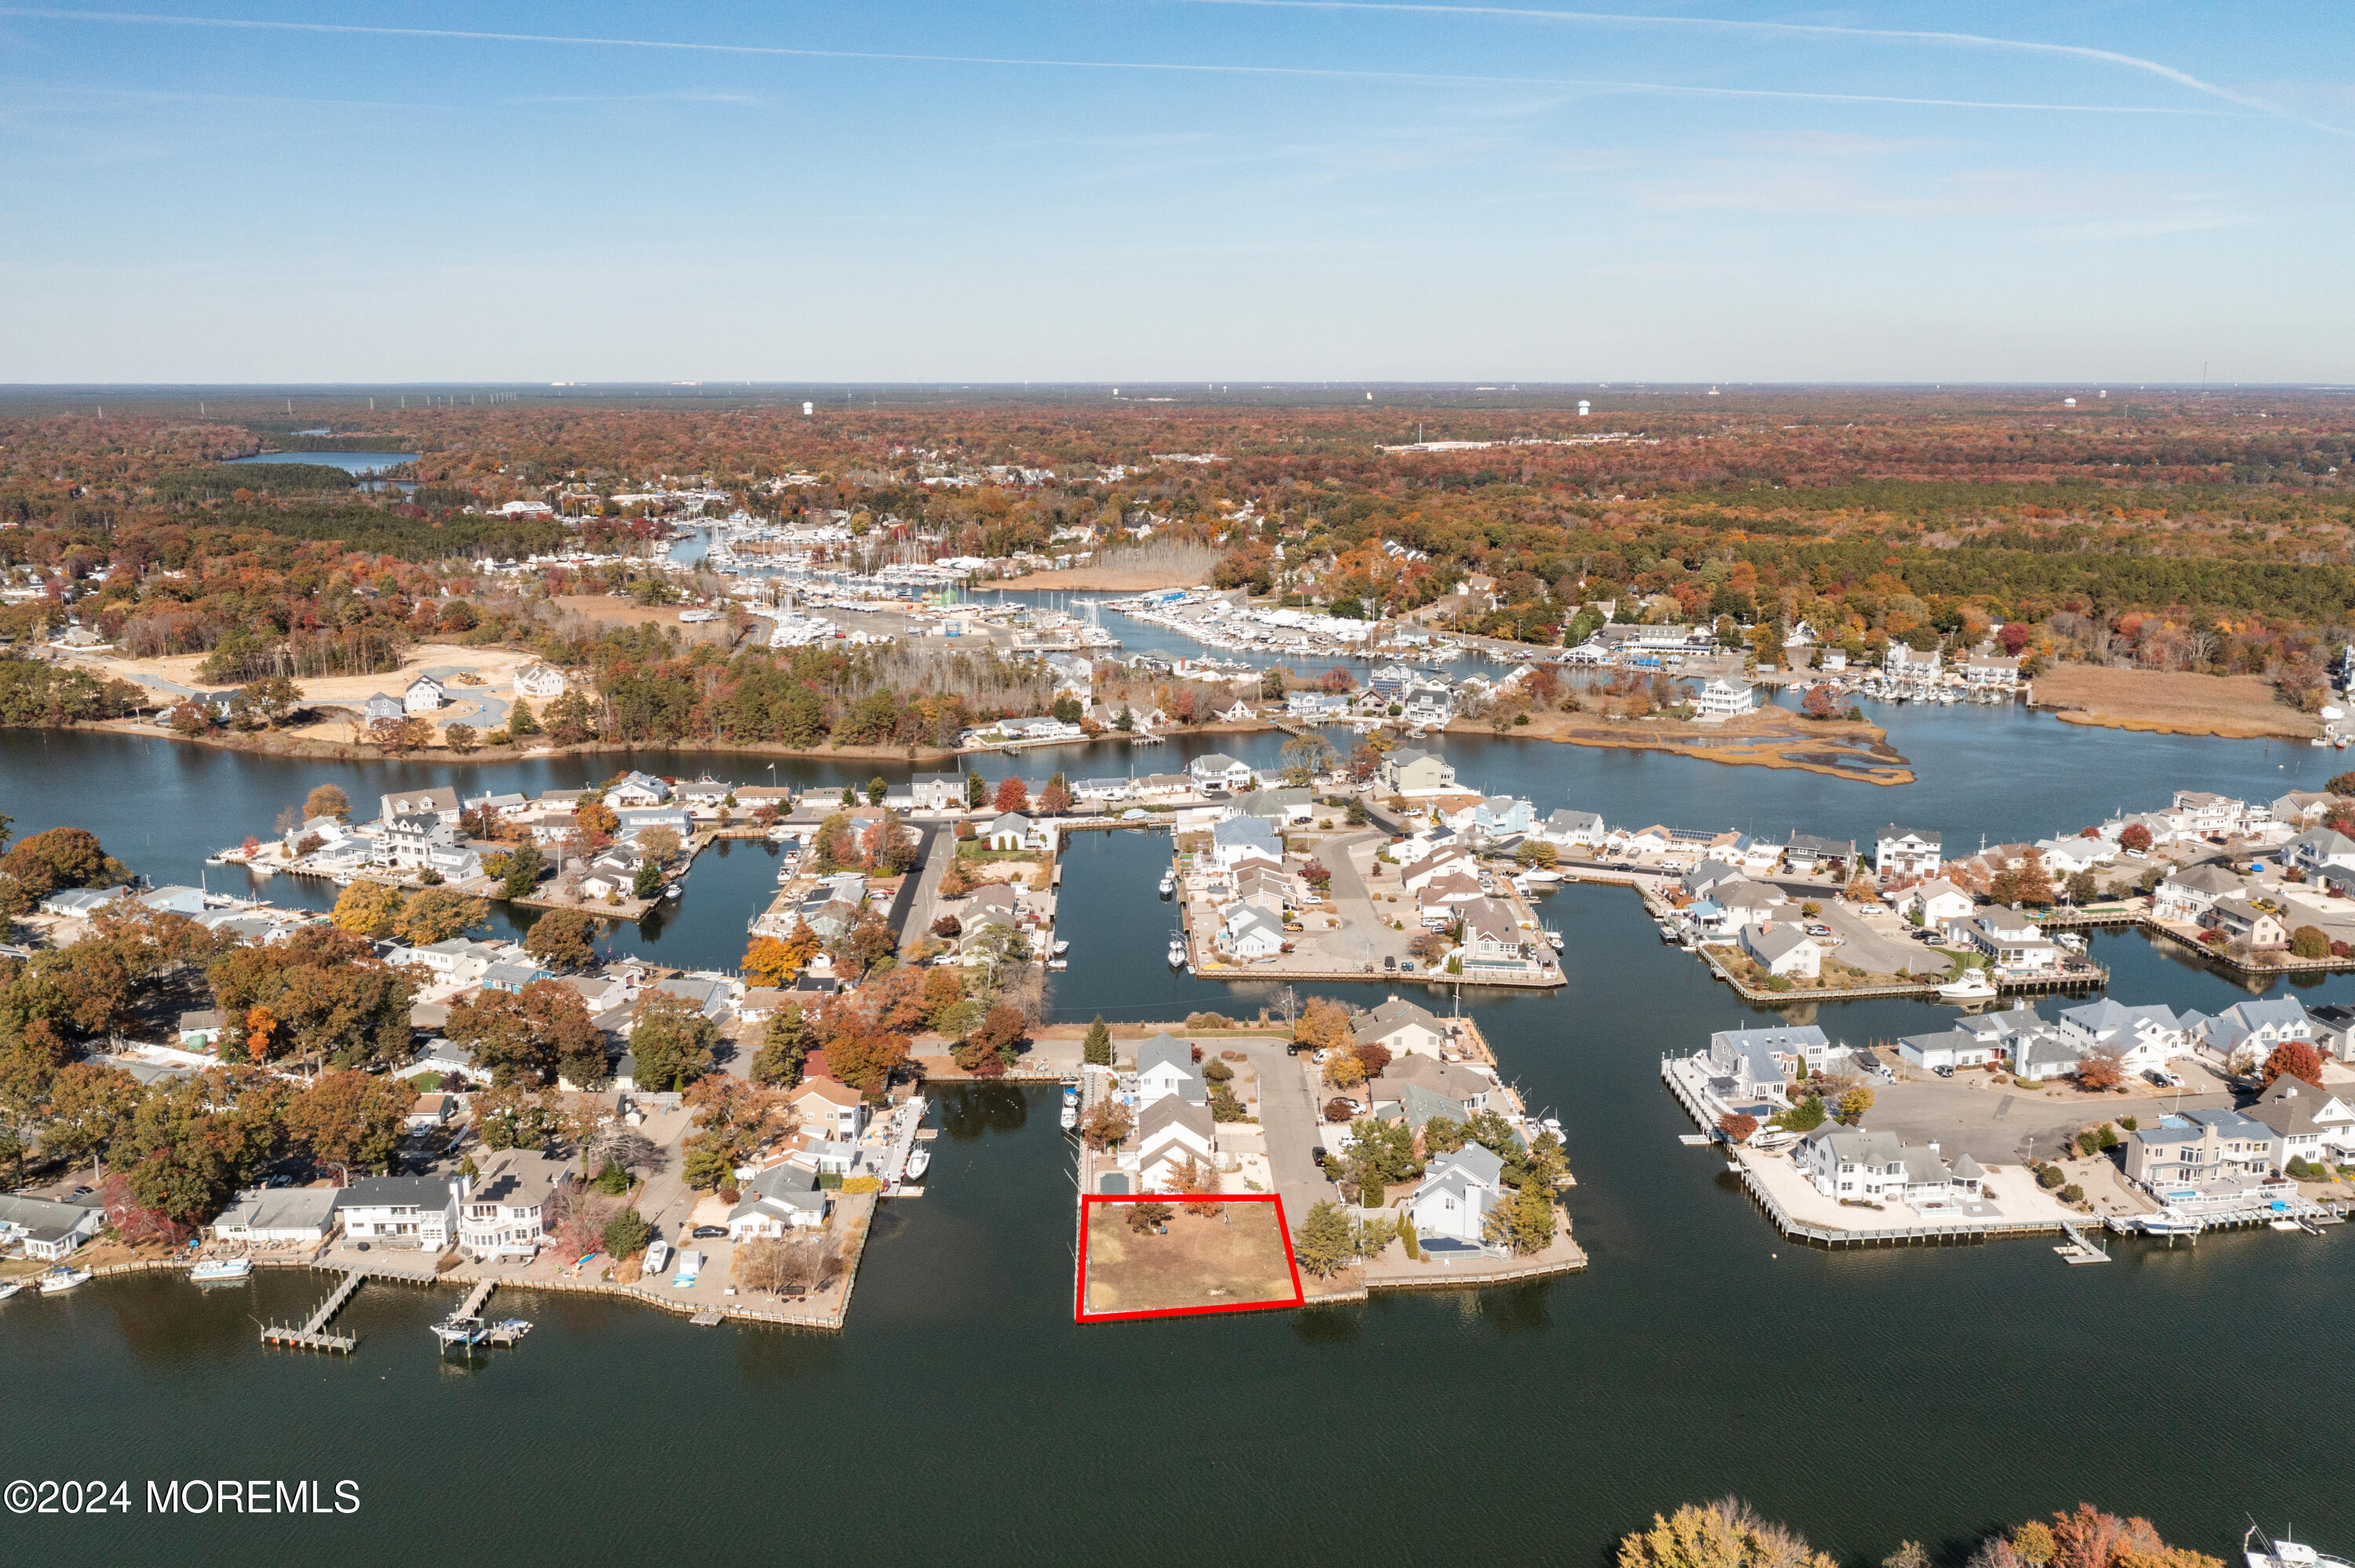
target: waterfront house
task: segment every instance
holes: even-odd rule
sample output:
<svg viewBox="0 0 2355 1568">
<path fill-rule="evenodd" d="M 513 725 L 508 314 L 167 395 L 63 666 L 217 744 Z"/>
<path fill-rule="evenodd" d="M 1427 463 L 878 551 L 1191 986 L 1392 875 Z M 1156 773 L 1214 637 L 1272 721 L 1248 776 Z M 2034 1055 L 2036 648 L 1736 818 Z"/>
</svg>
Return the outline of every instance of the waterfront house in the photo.
<svg viewBox="0 0 2355 1568">
<path fill-rule="evenodd" d="M 1348 711 L 1348 699 L 1345 694 L 1302 689 L 1286 694 L 1286 716 L 1305 722 L 1321 723 L 1344 717 Z"/>
<path fill-rule="evenodd" d="M 1604 821 L 1596 813 L 1568 809 L 1559 809 L 1550 813 L 1543 824 L 1535 830 L 1536 836 L 1562 849 L 1592 849 L 1600 847 L 1605 835 Z"/>
<path fill-rule="evenodd" d="M 1229 756 L 1214 752 L 1194 758 L 1188 768 L 1188 773 L 1197 790 L 1207 795 L 1214 790 L 1234 793 L 1251 789 L 1253 772 L 1248 765 Z"/>
<path fill-rule="evenodd" d="M 964 776 L 954 772 L 916 775 L 910 786 L 913 810 L 935 812 L 959 811 L 964 809 L 967 797 L 967 785 Z"/>
<path fill-rule="evenodd" d="M 1295 879 L 1276 866 L 1256 858 L 1242 863 L 1233 874 L 1235 900 L 1278 916 L 1298 902 L 1299 888 Z"/>
<path fill-rule="evenodd" d="M 1413 797 L 1449 793 L 1456 789 L 1455 769 L 1435 755 L 1411 747 L 1400 747 L 1385 755 L 1379 766 L 1378 779 L 1384 793 Z"/>
<path fill-rule="evenodd" d="M 1479 1144 L 1469 1144 L 1455 1151 L 1431 1158 L 1409 1203 L 1409 1213 L 1419 1238 L 1439 1239 L 1478 1245 L 1486 1241 L 1487 1220 L 1503 1195 L 1501 1157 Z"/>
<path fill-rule="evenodd" d="M 1793 1156 L 1820 1194 L 1846 1201 L 1876 1202 L 1902 1201 L 1909 1181 L 1905 1145 L 1896 1134 L 1826 1122 L 1802 1137 Z"/>
<path fill-rule="evenodd" d="M 1225 955 L 1238 961 L 1258 961 L 1281 955 L 1284 935 L 1280 918 L 1251 905 L 1239 903 L 1227 908 L 1214 945 Z"/>
<path fill-rule="evenodd" d="M 458 1231 L 458 1184 L 431 1177 L 369 1176 L 357 1180 L 339 1192 L 336 1207 L 347 1237 L 398 1245 L 413 1245 L 436 1254 L 450 1245 Z"/>
<path fill-rule="evenodd" d="M 2083 1055 L 2105 1054 L 2116 1056 L 2124 1071 L 2133 1075 L 2161 1067 L 2188 1046 L 2184 1022 L 2165 1006 L 2150 1004 L 2130 1006 L 2106 997 L 2094 1002 L 2064 1009 L 2057 1018 L 2057 1032 Z"/>
<path fill-rule="evenodd" d="M 1135 1143 L 1140 1192 L 1168 1191 L 1179 1169 L 1190 1159 L 1199 1165 L 1214 1164 L 1217 1148 L 1215 1123 L 1207 1106 L 1173 1094 L 1146 1104 L 1138 1118 Z"/>
<path fill-rule="evenodd" d="M 1022 813 L 1007 812 L 997 817 L 986 825 L 979 836 L 985 846 L 992 852 L 1036 850 L 1044 846 L 1045 839 L 1039 824 Z"/>
<path fill-rule="evenodd" d="M 2229 1177 L 2263 1177 L 2275 1164 L 2275 1132 L 2265 1123 L 2229 1108 L 2209 1108 L 2161 1114 L 2154 1126 L 2141 1126 L 2127 1134 L 2125 1164 L 2126 1176 L 2166 1199 L 2173 1188 L 2179 1196 L 2196 1195 L 2187 1190 L 2194 1184 Z"/>
<path fill-rule="evenodd" d="M 104 1220 L 103 1210 L 94 1205 L 16 1195 L 0 1195 L 0 1245 L 20 1247 L 26 1257 L 51 1262 L 68 1257 L 98 1233 Z"/>
<path fill-rule="evenodd" d="M 1824 948 L 1796 924 L 1770 922 L 1742 927 L 1740 937 L 1742 949 L 1770 975 L 1796 979 L 1818 978 Z"/>
<path fill-rule="evenodd" d="M 1372 1105 L 1378 1115 L 1385 1104 L 1402 1104 L 1408 1088 L 1417 1088 L 1459 1105 L 1461 1111 L 1448 1113 L 1454 1120 L 1464 1121 L 1469 1115 L 1487 1108 L 1497 1086 L 1492 1079 L 1463 1065 L 1423 1054 L 1404 1054 L 1395 1057 L 1383 1073 L 1368 1086 Z"/>
<path fill-rule="evenodd" d="M 74 888 L 59 890 L 44 896 L 37 905 L 42 913 L 64 918 L 88 920 L 114 902 L 131 897 L 131 889 L 118 886 L 107 888 Z"/>
<path fill-rule="evenodd" d="M 684 844 L 693 832 L 690 816 L 684 807 L 672 805 L 661 807 L 635 807 L 617 810 L 614 836 L 618 843 L 631 843 L 645 832 L 656 828 L 669 829 Z"/>
<path fill-rule="evenodd" d="M 240 1192 L 209 1226 L 218 1240 L 256 1245 L 314 1245 L 325 1241 L 336 1231 L 339 1191 L 330 1187 L 288 1188 L 254 1188 Z"/>
<path fill-rule="evenodd" d="M 1401 870 L 1401 879 L 1403 891 L 1418 894 L 1437 881 L 1458 875 L 1475 878 L 1476 885 L 1477 862 L 1469 853 L 1452 843 L 1436 848 Z"/>
<path fill-rule="evenodd" d="M 1284 854 L 1282 841 L 1265 819 L 1253 816 L 1238 816 L 1214 825 L 1212 832 L 1212 851 L 1214 862 L 1220 870 L 1231 871 L 1249 859 L 1282 865 Z"/>
<path fill-rule="evenodd" d="M 1754 690 L 1748 683 L 1735 683 L 1721 679 L 1712 679 L 1702 686 L 1693 705 L 1698 719 L 1717 721 L 1747 715 L 1756 711 Z"/>
<path fill-rule="evenodd" d="M 1709 895 L 1721 885 L 1749 880 L 1744 868 L 1713 856 L 1703 860 L 1692 869 L 1682 874 L 1679 879 L 1679 888 L 1689 897 L 1698 898 Z"/>
<path fill-rule="evenodd" d="M 1936 679 L 1942 669 L 1942 655 L 1936 646 L 1925 652 L 1917 652 L 1903 642 L 1892 641 L 1888 644 L 1883 660 L 1883 671 L 1891 682 L 1923 682 Z"/>
<path fill-rule="evenodd" d="M 1436 1016 L 1413 1002 L 1391 995 L 1381 1003 L 1358 1017 L 1353 1025 L 1353 1038 L 1359 1044 L 1380 1044 L 1396 1058 L 1418 1054 L 1435 1060 L 1447 1036 L 1445 1027 Z"/>
<path fill-rule="evenodd" d="M 1838 841 L 1815 835 L 1794 832 L 1785 850 L 1785 863 L 1795 874 L 1844 877 L 1857 858 L 1854 841 Z"/>
<path fill-rule="evenodd" d="M 2239 800 L 2207 791 L 2178 789 L 2172 797 L 2171 809 L 2183 818 L 2187 830 L 2199 836 L 2226 835 L 2243 830 L 2253 815 L 2251 809 Z"/>
<path fill-rule="evenodd" d="M 2325 791 L 2292 790 L 2277 798 L 2270 805 L 2269 815 L 2274 821 L 2295 830 L 2303 830 L 2319 824 L 2339 798 Z"/>
<path fill-rule="evenodd" d="M 2202 923 L 2220 898 L 2243 895 L 2244 880 L 2221 862 L 2205 862 L 2171 872 L 2153 890 L 2151 914 L 2160 921 Z"/>
<path fill-rule="evenodd" d="M 1819 1026 L 1806 1025 L 1719 1031 L 1713 1033 L 1702 1055 L 1713 1092 L 1730 1102 L 1768 1099 L 1779 1105 L 1787 1103 L 1787 1082 L 1793 1069 L 1821 1065 L 1829 1043 Z"/>
<path fill-rule="evenodd" d="M 759 1172 L 741 1187 L 740 1201 L 726 1219 L 730 1241 L 741 1243 L 756 1239 L 782 1237 L 794 1231 L 818 1228 L 825 1224 L 826 1199 L 814 1168 L 784 1160 Z"/>
<path fill-rule="evenodd" d="M 550 971 L 526 959 L 502 960 L 486 967 L 480 981 L 481 990 L 513 993 L 520 992 L 525 987 L 538 980 L 551 978 Z"/>
<path fill-rule="evenodd" d="M 446 699 L 445 689 L 439 681 L 430 676 L 421 674 L 405 688 L 402 698 L 402 706 L 406 714 L 432 713 L 443 705 Z"/>
<path fill-rule="evenodd" d="M 625 808 L 643 809 L 666 805 L 671 800 L 672 789 L 664 779 L 633 769 L 605 791 L 602 800 L 606 806 L 618 811 Z"/>
<path fill-rule="evenodd" d="M 2011 691 L 2017 689 L 2020 683 L 2019 672 L 2021 662 L 2019 658 L 1990 654 L 1974 654 L 1965 658 L 1960 668 L 1967 690 Z"/>
<path fill-rule="evenodd" d="M 2099 837 L 2076 836 L 2066 838 L 2051 838 L 2037 841 L 2033 846 L 2050 874 L 2071 875 L 2113 860 L 2117 853 L 2115 846 Z"/>
<path fill-rule="evenodd" d="M 2325 1004 L 2307 1010 L 2313 1043 L 2320 1054 L 2344 1061 L 2355 1061 L 2355 1008 L 2343 1004 Z"/>
<path fill-rule="evenodd" d="M 1902 828 L 1893 824 L 1883 827 L 1877 835 L 1874 862 L 1876 872 L 1882 877 L 1934 876 L 1940 871 L 1942 837 L 1939 833 Z"/>
<path fill-rule="evenodd" d="M 2207 928 L 2223 933 L 2231 940 L 2243 944 L 2252 952 L 2280 950 L 2287 946 L 2288 931 L 2285 923 L 2275 912 L 2262 906 L 2244 896 L 2232 895 L 2217 898 L 2200 923 Z"/>
<path fill-rule="evenodd" d="M 1740 877 L 1718 884 L 1711 893 L 1710 901 L 1724 912 L 1728 926 L 1751 926 L 1781 918 L 1787 909 L 1788 899 L 1779 887 Z"/>
<path fill-rule="evenodd" d="M 382 693 L 375 693 L 363 699 L 362 715 L 364 722 L 370 725 L 382 721 L 400 721 L 404 715 L 403 701 Z"/>
<path fill-rule="evenodd" d="M 854 1142 L 863 1134 L 868 1123 L 868 1110 L 864 1099 L 857 1091 L 831 1078 L 808 1078 L 787 1095 L 787 1102 L 803 1129 L 816 1136 L 839 1141 Z"/>
<path fill-rule="evenodd" d="M 538 1150 L 517 1148 L 496 1151 L 482 1157 L 482 1168 L 477 1177 L 459 1177 L 459 1241 L 462 1247 L 481 1259 L 532 1258 L 548 1235 L 548 1202 L 571 1181 L 568 1161 L 550 1159 Z"/>
<path fill-rule="evenodd" d="M 2050 1026 L 2041 1026 L 2009 1036 L 2010 1064 L 2016 1076 L 2034 1083 L 2068 1076 L 2077 1072 L 2083 1054 L 2081 1048 Z"/>
<path fill-rule="evenodd" d="M 1194 787 L 1190 775 L 1184 773 L 1156 773 L 1140 776 L 1132 781 L 1130 793 L 1140 800 L 1167 800 L 1184 796 L 1192 792 Z"/>
<path fill-rule="evenodd" d="M 1316 802 L 1313 791 L 1305 787 L 1283 787 L 1253 789 L 1233 798 L 1229 810 L 1234 814 L 1254 817 L 1280 825 L 1306 823 L 1314 814 Z"/>
<path fill-rule="evenodd" d="M 1116 802 L 1129 798 L 1131 780 L 1122 776 L 1081 779 L 1072 783 L 1072 791 L 1079 800 L 1098 804 Z"/>
<path fill-rule="evenodd" d="M 1164 1033 L 1140 1044 L 1136 1051 L 1137 1105 L 1142 1108 L 1165 1097 L 1176 1096 L 1194 1104 L 1207 1103 L 1207 1092 L 1190 1044 Z"/>
<path fill-rule="evenodd" d="M 447 786 L 384 793 L 379 799 L 379 820 L 389 825 L 400 817 L 426 815 L 454 827 L 461 814 L 461 802 L 454 789 Z"/>
<path fill-rule="evenodd" d="M 723 806 L 733 792 L 733 786 L 707 775 L 696 780 L 677 785 L 674 791 L 674 800 L 679 804 L 693 809 L 713 810 Z"/>
<path fill-rule="evenodd" d="M 2015 908 L 1998 905 L 1977 917 L 1949 922 L 1948 929 L 1986 957 L 1996 970 L 2006 975 L 2037 975 L 2061 968 L 2061 951 L 2057 945 L 2044 938 L 2041 927 Z"/>
</svg>

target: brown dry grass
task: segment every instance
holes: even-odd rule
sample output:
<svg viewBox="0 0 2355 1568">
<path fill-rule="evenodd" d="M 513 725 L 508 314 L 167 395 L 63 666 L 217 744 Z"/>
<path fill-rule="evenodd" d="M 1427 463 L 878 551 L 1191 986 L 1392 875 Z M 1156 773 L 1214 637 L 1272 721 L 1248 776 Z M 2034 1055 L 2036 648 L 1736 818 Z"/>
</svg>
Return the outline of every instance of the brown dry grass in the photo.
<svg viewBox="0 0 2355 1568">
<path fill-rule="evenodd" d="M 2112 668 L 2072 663 L 2058 665 L 2035 678 L 2034 695 L 2037 707 L 2056 709 L 2064 722 L 2149 732 L 2241 738 L 2276 737 L 2307 738 L 2318 733 L 2318 721 L 2279 702 L 2274 689 L 2257 675 L 2225 676 Z"/>
<path fill-rule="evenodd" d="M 1265 1201 L 1226 1203 L 1224 1219 L 1175 1213 L 1165 1234 L 1139 1234 L 1129 1227 L 1130 1205 L 1116 1203 L 1088 1204 L 1086 1310 L 1095 1314 L 1294 1301 L 1295 1293 L 1275 1204 Z"/>
</svg>

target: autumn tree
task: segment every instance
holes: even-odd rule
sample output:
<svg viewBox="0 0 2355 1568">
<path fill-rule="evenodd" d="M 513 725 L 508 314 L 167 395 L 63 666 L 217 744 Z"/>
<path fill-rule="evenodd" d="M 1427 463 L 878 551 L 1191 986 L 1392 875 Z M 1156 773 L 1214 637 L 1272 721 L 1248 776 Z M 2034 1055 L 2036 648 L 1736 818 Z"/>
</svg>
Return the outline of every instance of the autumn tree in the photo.
<svg viewBox="0 0 2355 1568">
<path fill-rule="evenodd" d="M 2125 1073 L 2122 1059 L 2115 1052 L 2092 1051 L 2081 1057 L 2074 1075 L 2081 1087 L 2093 1091 L 2102 1091 L 2115 1087 L 2124 1080 Z"/>
<path fill-rule="evenodd" d="M 1013 813 L 1027 812 L 1029 806 L 1027 786 L 1020 778 L 1009 777 L 1001 780 L 995 791 L 993 805 L 999 813 Z"/>
<path fill-rule="evenodd" d="M 2319 1085 L 2322 1077 L 2322 1057 L 2311 1042 L 2299 1039 L 2288 1039 L 2277 1043 L 2267 1054 L 2260 1069 L 2263 1082 L 2268 1086 L 2284 1074 L 2309 1084 Z"/>
<path fill-rule="evenodd" d="M 1759 1125 L 1758 1118 L 1746 1113 L 1728 1111 L 1720 1117 L 1718 1125 L 1720 1130 L 1732 1144 L 1744 1144 L 1755 1132 Z"/>
<path fill-rule="evenodd" d="M 763 1144 L 791 1125 L 792 1118 L 783 1093 L 751 1085 L 726 1073 L 712 1073 L 697 1080 L 686 1090 L 686 1102 L 693 1114 L 693 1129 L 685 1141 L 682 1172 L 690 1185 L 710 1187 L 732 1185 L 733 1171 L 747 1161 Z"/>
<path fill-rule="evenodd" d="M 1225 1205 L 1213 1198 L 1221 1189 L 1221 1174 L 1215 1165 L 1199 1160 L 1189 1152 L 1183 1160 L 1168 1168 L 1167 1191 L 1181 1199 L 1181 1205 L 1187 1213 L 1207 1217 L 1215 1217 L 1224 1213 Z"/>
<path fill-rule="evenodd" d="M 595 924 L 589 916 L 573 909 L 548 909 L 536 919 L 524 938 L 525 949 L 542 963 L 559 970 L 581 969 L 591 963 L 594 957 L 592 943 L 596 931 Z"/>
<path fill-rule="evenodd" d="M 1323 998 L 1313 998 L 1306 1005 L 1295 1024 L 1294 1037 L 1296 1044 L 1314 1049 L 1338 1050 L 1351 1043 L 1353 1033 L 1350 1012 L 1341 1002 Z"/>
<path fill-rule="evenodd" d="M 601 846 L 609 843 L 619 824 L 616 811 L 599 800 L 583 800 L 576 806 L 574 814 L 576 830 L 592 845 Z"/>
<path fill-rule="evenodd" d="M 235 948 L 211 961 L 205 972 L 217 1003 L 229 1019 L 228 1049 L 256 1062 L 290 1059 L 350 1067 L 400 1062 L 410 1054 L 411 986 L 406 976 L 378 959 L 367 941 L 327 923 L 297 927 L 282 943 Z"/>
<path fill-rule="evenodd" d="M 48 1118 L 40 1134 L 40 1148 L 45 1154 L 73 1163 L 86 1158 L 102 1156 L 127 1127 L 139 1104 L 146 1097 L 146 1089 L 135 1077 L 120 1068 L 88 1062 L 72 1064 L 59 1070 L 48 1089 Z"/>
<path fill-rule="evenodd" d="M 1624 1537 L 1617 1552 L 1617 1568 L 1836 1568 L 1833 1557 L 1814 1550 L 1796 1533 L 1762 1520 L 1748 1505 L 1730 1497 L 1704 1505 L 1683 1505 L 1667 1519 L 1656 1514 L 1652 1527 Z"/>
<path fill-rule="evenodd" d="M 339 786 L 329 783 L 316 786 L 309 791 L 302 809 L 304 819 L 329 818 L 340 821 L 348 820 L 351 810 L 349 797 Z"/>
<path fill-rule="evenodd" d="M 485 1149 L 496 1150 L 512 1148 L 540 1150 L 559 1127 L 563 1108 L 557 1090 L 518 1078 L 509 1083 L 496 1086 L 474 1095 L 473 1107 L 476 1132 Z"/>
<path fill-rule="evenodd" d="M 659 990 L 644 994 L 634 1011 L 628 1045 L 635 1062 L 634 1082 L 642 1088 L 661 1092 L 680 1091 L 711 1070 L 719 1033 L 713 1022 L 698 1007 L 684 999 Z"/>
<path fill-rule="evenodd" d="M 429 887 L 409 896 L 394 924 L 394 935 L 413 947 L 425 946 L 456 938 L 471 928 L 484 925 L 489 917 L 485 901 L 463 895 L 446 887 Z"/>
<path fill-rule="evenodd" d="M 405 906 L 400 888 L 379 881 L 362 879 L 355 881 L 340 894 L 330 917 L 337 927 L 357 937 L 378 940 L 391 937 Z"/>
<path fill-rule="evenodd" d="M 1081 1119 L 1080 1131 L 1088 1147 L 1100 1152 L 1114 1149 L 1131 1136 L 1135 1129 L 1135 1119 L 1127 1107 L 1117 1098 L 1109 1096 L 1096 1102 Z"/>
<path fill-rule="evenodd" d="M 2126 825 L 2120 832 L 2118 842 L 2123 849 L 2147 853 L 2152 844 L 2153 836 L 2148 827 L 2138 822 Z"/>
<path fill-rule="evenodd" d="M 12 880 L 27 900 L 37 900 L 61 888 L 115 886 L 130 879 L 124 863 L 105 853 L 96 835 L 80 828 L 61 827 L 22 838 L 0 858 L 0 875 Z"/>
<path fill-rule="evenodd" d="M 520 1077 L 535 1085 L 556 1074 L 577 1085 L 594 1085 L 605 1077 L 608 1065 L 602 1033 L 594 1024 L 578 991 L 558 980 L 537 980 L 512 993 L 485 990 L 452 1002 L 443 1030 L 450 1039 L 469 1048 L 495 1084 Z"/>
<path fill-rule="evenodd" d="M 282 1119 L 287 1138 L 306 1149 L 315 1161 L 350 1171 L 356 1168 L 379 1171 L 388 1168 L 400 1139 L 404 1119 L 419 1097 L 410 1080 L 375 1075 L 354 1069 L 325 1072 L 287 1103 Z"/>
<path fill-rule="evenodd" d="M 1353 1256 L 1349 1221 L 1330 1201 L 1320 1200 L 1310 1208 L 1295 1236 L 1295 1257 L 1302 1267 L 1321 1278 L 1327 1277 L 1348 1265 Z"/>
</svg>

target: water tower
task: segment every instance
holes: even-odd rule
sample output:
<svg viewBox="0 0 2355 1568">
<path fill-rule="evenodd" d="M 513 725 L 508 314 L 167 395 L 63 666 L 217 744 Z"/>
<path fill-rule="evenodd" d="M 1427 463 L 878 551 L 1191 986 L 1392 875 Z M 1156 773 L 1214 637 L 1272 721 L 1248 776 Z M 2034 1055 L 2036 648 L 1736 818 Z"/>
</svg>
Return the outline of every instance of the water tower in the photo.
<svg viewBox="0 0 2355 1568">
<path fill-rule="evenodd" d="M 1585 418 L 1589 416 L 1591 406 L 1589 400 L 1582 399 L 1577 404 L 1577 412 L 1579 417 Z"/>
</svg>

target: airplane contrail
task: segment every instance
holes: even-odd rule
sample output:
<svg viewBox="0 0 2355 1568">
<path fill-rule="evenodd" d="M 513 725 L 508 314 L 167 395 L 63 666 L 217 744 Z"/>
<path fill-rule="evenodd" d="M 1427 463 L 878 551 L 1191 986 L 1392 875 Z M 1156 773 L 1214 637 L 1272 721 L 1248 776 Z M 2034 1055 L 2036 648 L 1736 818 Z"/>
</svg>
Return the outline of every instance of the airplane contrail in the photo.
<svg viewBox="0 0 2355 1568">
<path fill-rule="evenodd" d="M 1018 68 L 1377 81 L 1425 85 L 1532 87 L 1649 95 L 1789 100 L 1987 110 L 2139 115 L 2200 115 L 2212 111 L 2161 107 L 2001 101 L 1706 86 L 1621 79 L 1413 72 L 1290 66 L 1101 60 L 816 48 L 783 46 L 173 15 L 105 12 L 0 5 L 0 17 L 125 25 L 542 45 L 779 58 Z M 1364 9 L 1408 9 L 1412 7 L 1366 5 Z M 1267 4 L 1289 4 L 1295 0 L 1263 0 Z M 1532 16 L 1571 14 L 1531 12 Z M 1256 0 L 1222 0 L 1244 5 Z"/>
<path fill-rule="evenodd" d="M 2116 66 L 2147 74 L 2253 111 L 2340 137 L 2355 138 L 2355 131 L 2313 120 L 2264 100 L 2236 91 L 2156 60 L 2106 48 L 1938 30 L 1873 28 L 1837 25 L 1559 10 L 1488 5 L 1458 5 L 1379 0 L 1175 0 L 1175 3 L 1250 8 L 1495 17 L 1599 26 L 1705 30 L 1798 37 L 1864 39 L 2045 55 Z"/>
</svg>

